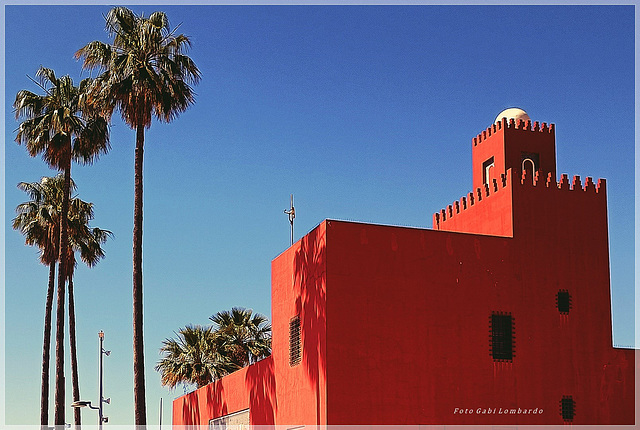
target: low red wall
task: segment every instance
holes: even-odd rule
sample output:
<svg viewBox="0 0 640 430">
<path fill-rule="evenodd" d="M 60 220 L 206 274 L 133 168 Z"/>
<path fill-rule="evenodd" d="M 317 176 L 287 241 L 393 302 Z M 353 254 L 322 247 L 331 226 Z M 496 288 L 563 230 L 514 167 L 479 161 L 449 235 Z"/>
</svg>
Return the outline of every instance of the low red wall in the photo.
<svg viewBox="0 0 640 430">
<path fill-rule="evenodd" d="M 184 396 L 177 398 L 173 403 L 173 426 L 208 425 L 210 419 L 240 411 L 250 408 L 251 424 L 274 424 L 275 390 L 275 379 L 273 373 L 273 359 L 269 357 L 259 362 L 228 375 L 223 378 Z"/>
</svg>

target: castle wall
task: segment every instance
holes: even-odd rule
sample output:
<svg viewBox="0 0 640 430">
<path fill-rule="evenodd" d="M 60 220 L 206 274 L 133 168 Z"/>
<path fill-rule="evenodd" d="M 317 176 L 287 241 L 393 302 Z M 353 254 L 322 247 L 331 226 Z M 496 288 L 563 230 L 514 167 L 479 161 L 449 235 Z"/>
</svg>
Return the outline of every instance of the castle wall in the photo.
<svg viewBox="0 0 640 430">
<path fill-rule="evenodd" d="M 595 183 L 589 178 L 582 182 L 577 175 L 571 180 L 564 174 L 557 183 L 552 174 L 545 178 L 524 178 L 513 186 L 514 233 L 521 255 L 520 271 L 524 290 L 533 292 L 542 288 L 547 296 L 556 294 L 560 290 L 567 291 L 571 297 L 571 309 L 568 315 L 560 316 L 559 324 L 540 326 L 540 333 L 553 333 L 554 342 L 561 347 L 548 346 L 556 363 L 549 363 L 557 369 L 567 366 L 565 370 L 554 375 L 558 383 L 543 391 L 551 396 L 571 395 L 576 403 L 576 423 L 627 424 L 634 422 L 635 351 L 612 348 L 612 331 L 608 237 L 606 182 L 602 179 Z M 540 371 L 545 373 L 549 370 L 545 368 Z M 529 313 L 536 312 L 535 306 Z"/>
<path fill-rule="evenodd" d="M 484 405 L 473 400 L 492 394 L 493 384 L 487 385 L 485 381 L 491 381 L 494 368 L 488 356 L 487 322 L 492 308 L 485 287 L 494 276 L 504 280 L 510 276 L 501 260 L 510 256 L 510 239 L 456 234 L 425 230 L 328 221 L 327 231 L 327 280 L 331 293 L 328 299 L 328 423 L 355 424 L 451 424 L 469 422 L 468 418 L 452 415 L 454 406 Z M 491 279 L 487 274 L 487 268 L 492 271 Z"/>
<path fill-rule="evenodd" d="M 588 252 L 571 252 L 562 238 L 550 240 L 548 249 L 528 248 L 524 240 L 447 232 L 327 221 L 327 283 L 332 294 L 328 297 L 327 404 L 329 424 L 564 424 L 559 411 L 562 396 L 571 396 L 576 403 L 573 424 L 608 424 L 633 423 L 634 414 L 634 352 L 612 348 L 608 290 L 603 264 L 594 264 Z M 493 312 L 510 314 L 514 320 L 515 355 L 512 361 L 495 361 L 490 352 L 490 319 Z M 568 314 L 561 314 L 556 305 L 556 294 L 561 288 L 570 291 L 573 305 Z M 513 409 L 544 411 L 537 414 L 498 414 L 499 409 Z M 592 283 L 578 288 L 568 280 L 590 278 Z M 473 413 L 459 413 L 467 408 Z"/>
<path fill-rule="evenodd" d="M 433 215 L 433 230 L 385 226 L 326 220 L 272 262 L 272 356 L 174 401 L 174 424 L 205 424 L 212 418 L 249 408 L 251 424 L 303 425 L 350 424 L 526 425 L 531 424 L 633 424 L 635 416 L 635 351 L 612 348 L 606 189 L 605 180 L 555 178 L 555 126 L 501 120 L 473 140 L 473 192 Z M 509 320 L 512 336 L 495 341 L 492 325 Z M 535 158 L 540 171 L 534 176 L 521 167 L 524 156 Z M 495 164 L 485 185 L 483 163 L 492 156 Z M 292 348 L 292 335 L 299 325 L 299 348 Z M 570 405 L 571 419 L 562 416 L 562 404 Z"/>
<path fill-rule="evenodd" d="M 561 180 L 560 188 L 514 183 L 514 238 L 364 224 L 328 220 L 273 261 L 273 356 L 174 401 L 174 424 L 206 424 L 210 418 L 251 407 L 251 424 L 303 425 L 332 424 L 563 424 L 559 403 L 567 395 L 576 403 L 573 424 L 628 424 L 634 421 L 634 350 L 612 349 L 606 232 L 592 227 L 607 220 L 603 181 L 597 189 L 568 189 L 568 181 Z M 510 314 L 514 321 L 514 355 L 512 360 L 495 360 L 491 354 L 490 321 L 493 313 Z M 299 314 L 302 332 L 302 361 L 292 368 L 289 363 L 289 320 Z M 571 294 L 571 307 L 568 313 L 559 312 L 556 295 L 561 289 Z M 594 234 L 579 234 L 586 224 Z M 541 201 L 550 199 L 554 203 L 546 207 Z"/>
</svg>

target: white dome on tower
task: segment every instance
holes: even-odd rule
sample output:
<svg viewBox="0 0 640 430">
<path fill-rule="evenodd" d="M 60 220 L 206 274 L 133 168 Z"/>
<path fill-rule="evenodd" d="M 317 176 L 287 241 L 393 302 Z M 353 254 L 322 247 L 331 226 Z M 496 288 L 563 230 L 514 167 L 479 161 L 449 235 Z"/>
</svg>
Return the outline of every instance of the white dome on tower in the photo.
<svg viewBox="0 0 640 430">
<path fill-rule="evenodd" d="M 524 122 L 530 121 L 529 115 L 522 109 L 515 107 L 512 108 L 509 108 L 504 110 L 498 114 L 494 122 L 495 123 L 499 122 L 506 117 L 508 122 L 512 117 L 517 125 L 520 119 Z"/>
</svg>

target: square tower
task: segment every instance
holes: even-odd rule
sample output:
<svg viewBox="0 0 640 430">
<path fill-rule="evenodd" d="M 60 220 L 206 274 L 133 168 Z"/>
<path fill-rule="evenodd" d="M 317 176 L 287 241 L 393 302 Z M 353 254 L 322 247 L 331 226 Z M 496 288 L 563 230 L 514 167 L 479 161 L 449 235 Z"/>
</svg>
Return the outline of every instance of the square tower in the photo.
<svg viewBox="0 0 640 430">
<path fill-rule="evenodd" d="M 527 171 L 530 178 L 539 170 L 541 176 L 546 178 L 549 172 L 556 178 L 555 128 L 552 123 L 549 127 L 545 122 L 540 125 L 537 121 L 532 125 L 528 115 L 522 109 L 512 108 L 504 111 L 497 116 L 495 123 L 473 139 L 472 155 L 473 171 L 473 189 L 481 188 L 485 184 L 492 184 L 492 179 L 497 179 L 509 169 L 514 173 L 514 177 L 519 179 L 523 171 Z"/>
</svg>

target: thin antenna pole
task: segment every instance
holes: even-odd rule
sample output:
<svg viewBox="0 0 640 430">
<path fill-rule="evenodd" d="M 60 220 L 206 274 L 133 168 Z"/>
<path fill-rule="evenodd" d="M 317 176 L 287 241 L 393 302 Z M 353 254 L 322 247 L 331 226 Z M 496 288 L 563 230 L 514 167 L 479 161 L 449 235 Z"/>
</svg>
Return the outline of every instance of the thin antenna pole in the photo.
<svg viewBox="0 0 640 430">
<path fill-rule="evenodd" d="M 159 430 L 163 429 L 162 428 L 162 424 L 163 406 L 163 400 L 164 399 L 160 398 L 159 417 Z"/>
<path fill-rule="evenodd" d="M 294 241 L 294 224 L 295 214 L 294 201 L 293 194 L 291 194 L 290 201 L 290 209 L 288 210 L 284 210 L 284 214 L 288 214 L 291 228 L 291 235 L 290 244 L 293 245 Z"/>
</svg>

